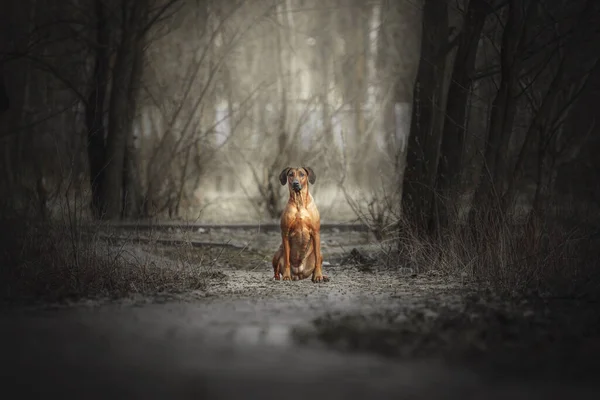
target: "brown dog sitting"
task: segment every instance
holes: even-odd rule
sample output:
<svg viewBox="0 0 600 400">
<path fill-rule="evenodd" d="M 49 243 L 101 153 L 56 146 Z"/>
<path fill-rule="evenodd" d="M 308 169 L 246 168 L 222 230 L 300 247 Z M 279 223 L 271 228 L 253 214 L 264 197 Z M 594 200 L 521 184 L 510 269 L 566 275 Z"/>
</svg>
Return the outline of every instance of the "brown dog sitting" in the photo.
<svg viewBox="0 0 600 400">
<path fill-rule="evenodd" d="M 322 258 L 320 242 L 320 215 L 313 198 L 309 191 L 309 183 L 313 185 L 317 177 L 310 167 L 294 168 L 288 167 L 282 171 L 279 178 L 282 185 L 288 184 L 289 192 L 289 199 L 281 217 L 280 225 L 281 229 L 282 243 L 273 258 L 274 279 L 279 280 L 281 274 L 284 281 L 304 279 L 312 275 L 312 282 L 329 282 L 329 277 L 323 275 L 322 268 Z"/>
</svg>

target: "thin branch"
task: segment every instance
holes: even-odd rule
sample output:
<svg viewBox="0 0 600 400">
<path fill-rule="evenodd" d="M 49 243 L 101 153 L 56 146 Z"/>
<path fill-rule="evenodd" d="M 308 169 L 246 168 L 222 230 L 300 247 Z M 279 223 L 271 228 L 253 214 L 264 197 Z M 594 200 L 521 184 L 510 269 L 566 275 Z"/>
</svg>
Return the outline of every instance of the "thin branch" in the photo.
<svg viewBox="0 0 600 400">
<path fill-rule="evenodd" d="M 150 17 L 147 23 L 141 30 L 141 34 L 144 35 L 163 18 L 168 18 L 180 11 L 183 6 L 181 0 L 170 0 L 158 9 L 155 14 Z M 179 2 L 179 8 L 174 9 L 171 13 L 167 14 L 167 11 L 174 7 Z"/>
</svg>

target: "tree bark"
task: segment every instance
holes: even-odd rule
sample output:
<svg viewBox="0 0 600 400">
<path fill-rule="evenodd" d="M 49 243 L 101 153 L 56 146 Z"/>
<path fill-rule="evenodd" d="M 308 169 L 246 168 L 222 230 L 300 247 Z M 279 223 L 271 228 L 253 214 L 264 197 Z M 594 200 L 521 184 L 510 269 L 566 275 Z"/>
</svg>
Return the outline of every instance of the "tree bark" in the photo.
<svg viewBox="0 0 600 400">
<path fill-rule="evenodd" d="M 20 185 L 21 144 L 24 133 L 18 129 L 23 125 L 23 118 L 26 105 L 26 95 L 30 65 L 27 60 L 18 58 L 2 63 L 2 72 L 6 74 L 8 80 L 3 83 L 5 94 L 10 94 L 10 108 L 6 108 L 2 120 L 2 139 L 3 177 L 6 192 L 12 192 L 11 188 Z M 0 9 L 0 21 L 2 25 L 3 33 L 0 37 L 0 45 L 3 51 L 28 54 L 29 50 L 30 32 L 34 29 L 35 1 L 27 0 L 18 3 L 4 2 Z"/>
<path fill-rule="evenodd" d="M 119 219 L 122 214 L 122 200 L 124 180 L 124 170 L 126 163 L 125 157 L 131 129 L 132 118 L 135 105 L 130 104 L 131 95 L 130 94 L 136 54 L 141 43 L 142 15 L 147 11 L 147 0 L 141 0 L 130 4 L 125 13 L 121 39 L 117 51 L 112 80 L 109 109 L 109 120 L 108 125 L 109 133 L 106 146 L 106 164 L 102 190 L 103 201 L 105 208 L 105 219 Z"/>
<path fill-rule="evenodd" d="M 457 52 L 454 62 L 452 76 L 447 95 L 446 110 L 441 146 L 441 155 L 437 171 L 436 190 L 443 200 L 438 202 L 438 221 L 443 226 L 447 226 L 454 219 L 453 210 L 450 204 L 457 204 L 458 197 L 463 191 L 461 180 L 463 164 L 463 155 L 466 131 L 466 123 L 469 95 L 474 78 L 476 56 L 482 30 L 491 5 L 485 0 L 470 0 L 467 11 L 462 32 L 460 34 Z"/>
<path fill-rule="evenodd" d="M 418 229 L 425 229 L 431 223 L 435 177 L 439 155 L 439 146 L 441 138 L 440 119 L 442 115 L 440 111 L 442 103 L 445 57 L 440 57 L 440 52 L 445 47 L 448 40 L 448 18 L 447 3 L 442 0 L 426 0 L 423 9 L 423 35 L 421 45 L 421 57 L 414 92 L 411 125 L 408 145 L 406 166 L 403 179 L 402 212 Z"/>
<path fill-rule="evenodd" d="M 323 143 L 329 154 L 336 155 L 338 154 L 333 135 L 333 131 L 329 101 L 329 84 L 333 74 L 330 74 L 331 52 L 334 51 L 333 42 L 330 37 L 329 33 L 322 33 L 319 37 L 319 55 L 320 77 L 320 89 L 321 116 L 323 124 L 323 132 L 324 138 Z M 321 17 L 323 25 L 333 29 L 332 22 L 333 18 L 333 14 L 323 13 Z"/>
<path fill-rule="evenodd" d="M 280 106 L 277 127 L 277 154 L 274 158 L 266 173 L 266 178 L 267 182 L 266 186 L 265 195 L 266 211 L 271 218 L 278 218 L 281 214 L 282 210 L 279 200 L 279 183 L 278 179 L 279 173 L 284 167 L 284 159 L 287 155 L 287 149 L 289 141 L 287 130 L 288 114 L 288 97 L 286 87 L 290 87 L 285 83 L 290 81 L 286 78 L 286 67 L 283 49 L 282 37 L 283 33 L 280 29 L 276 37 L 277 56 L 276 65 L 279 83 L 278 87 L 280 98 Z M 289 6 L 286 2 L 285 9 L 286 13 L 290 12 Z M 278 18 L 282 19 L 281 14 Z"/>
<path fill-rule="evenodd" d="M 106 12 L 103 0 L 95 0 L 96 26 L 96 36 L 95 65 L 91 84 L 92 88 L 85 105 L 87 137 L 87 147 L 91 193 L 91 208 L 95 218 L 101 218 L 105 211 L 102 196 L 102 185 L 104 176 L 105 154 L 105 139 L 106 131 L 104 123 L 105 99 L 106 101 L 109 70 L 109 57 L 108 53 L 109 35 L 106 17 Z"/>
<path fill-rule="evenodd" d="M 485 160 L 480 171 L 478 184 L 473 202 L 478 207 L 491 205 L 500 206 L 499 202 L 502 195 L 504 178 L 506 174 L 504 161 L 498 159 L 507 157 L 506 150 L 512 131 L 516 108 L 515 89 L 520 70 L 519 53 L 520 49 L 523 44 L 523 32 L 525 28 L 527 17 L 532 13 L 537 0 L 530 0 L 526 10 L 522 10 L 522 2 L 518 0 L 509 0 L 508 17 L 503 32 L 501 48 L 501 80 L 498 92 L 492 104 L 492 111 L 488 127 L 488 134 L 485 147 Z M 472 217 L 476 209 L 472 207 Z"/>
<path fill-rule="evenodd" d="M 142 215 L 143 201 L 143 196 L 141 184 L 141 177 L 139 171 L 138 151 L 136 147 L 136 138 L 133 133 L 135 121 L 137 116 L 138 97 L 142 82 L 144 57 L 144 36 L 139 28 L 135 33 L 134 43 L 132 45 L 132 59 L 130 75 L 130 80 L 127 93 L 128 103 L 127 115 L 128 129 L 127 136 L 128 136 L 125 155 L 123 182 L 123 194 L 122 217 L 138 218 Z M 141 27 L 146 26 L 147 20 L 148 4 L 148 0 L 138 0 L 137 4 L 138 8 L 131 11 L 138 14 L 132 17 L 136 20 L 135 26 Z"/>
<path fill-rule="evenodd" d="M 4 81 L 3 65 L 0 65 L 0 115 L 2 114 L 10 108 L 10 101 Z"/>
<path fill-rule="evenodd" d="M 362 0 L 354 0 L 354 7 L 351 18 L 354 24 L 353 28 L 354 38 L 354 54 L 356 58 L 353 67 L 353 73 L 349 76 L 353 76 L 351 83 L 350 93 L 352 93 L 352 103 L 354 111 L 354 120 L 357 140 L 364 143 L 364 139 L 366 131 L 365 117 L 363 111 L 364 100 L 366 95 L 366 72 L 367 74 L 366 64 L 365 25 L 363 15 L 365 11 L 365 6 Z"/>
</svg>

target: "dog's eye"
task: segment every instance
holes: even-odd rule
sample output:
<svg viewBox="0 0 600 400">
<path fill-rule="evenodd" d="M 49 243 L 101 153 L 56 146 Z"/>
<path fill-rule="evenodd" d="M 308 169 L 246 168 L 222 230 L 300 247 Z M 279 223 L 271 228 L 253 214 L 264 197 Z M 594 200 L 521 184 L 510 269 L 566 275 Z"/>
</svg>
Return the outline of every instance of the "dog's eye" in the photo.
<svg viewBox="0 0 600 400">
<path fill-rule="evenodd" d="M 299 177 L 304 177 L 304 174 L 302 173 L 298 174 L 301 176 Z"/>
</svg>

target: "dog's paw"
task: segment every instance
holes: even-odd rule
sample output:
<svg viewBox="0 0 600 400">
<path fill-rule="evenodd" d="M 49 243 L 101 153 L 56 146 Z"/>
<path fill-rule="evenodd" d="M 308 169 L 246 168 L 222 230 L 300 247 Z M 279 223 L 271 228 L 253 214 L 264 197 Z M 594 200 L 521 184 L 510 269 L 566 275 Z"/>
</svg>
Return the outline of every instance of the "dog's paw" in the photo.
<svg viewBox="0 0 600 400">
<path fill-rule="evenodd" d="M 331 279 L 327 276 L 321 275 L 317 275 L 313 276 L 312 280 L 314 283 L 318 283 L 329 282 L 330 280 Z"/>
<path fill-rule="evenodd" d="M 292 280 L 291 275 L 283 275 L 283 276 L 282 280 L 285 281 L 290 281 Z"/>
</svg>

